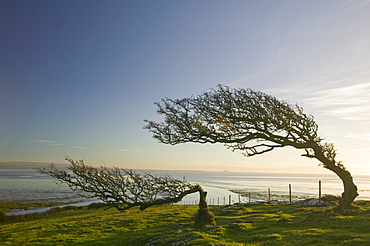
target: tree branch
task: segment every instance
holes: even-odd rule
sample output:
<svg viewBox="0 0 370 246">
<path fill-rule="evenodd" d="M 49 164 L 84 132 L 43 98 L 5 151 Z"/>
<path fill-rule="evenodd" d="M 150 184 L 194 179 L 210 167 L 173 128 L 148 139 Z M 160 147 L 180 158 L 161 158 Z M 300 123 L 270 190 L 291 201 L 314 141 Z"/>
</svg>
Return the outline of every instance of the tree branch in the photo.
<svg viewBox="0 0 370 246">
<path fill-rule="evenodd" d="M 65 159 L 71 163 L 67 168 L 70 171 L 56 168 L 55 164 L 51 164 L 49 168 L 37 168 L 38 172 L 54 177 L 60 183 L 65 183 L 73 190 L 78 190 L 87 192 L 119 210 L 125 210 L 138 205 L 142 210 L 150 206 L 163 204 L 179 202 L 182 198 L 188 194 L 199 191 L 199 185 L 194 185 L 182 180 L 176 179 L 169 176 L 159 176 L 153 175 L 148 172 L 143 174 L 135 172 L 129 169 L 121 169 L 117 167 L 110 169 L 105 167 L 95 168 L 84 164 L 83 160 L 75 161 L 68 157 Z"/>
</svg>

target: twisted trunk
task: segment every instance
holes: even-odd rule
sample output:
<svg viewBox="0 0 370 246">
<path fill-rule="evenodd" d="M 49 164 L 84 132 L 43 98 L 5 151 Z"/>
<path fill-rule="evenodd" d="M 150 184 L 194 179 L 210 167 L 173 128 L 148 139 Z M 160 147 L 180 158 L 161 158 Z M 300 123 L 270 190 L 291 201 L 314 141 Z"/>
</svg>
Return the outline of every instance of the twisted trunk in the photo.
<svg viewBox="0 0 370 246">
<path fill-rule="evenodd" d="M 314 152 L 315 154 L 313 157 L 317 159 L 322 162 L 323 166 L 328 169 L 335 173 L 342 181 L 344 187 L 344 191 L 341 198 L 339 202 L 338 211 L 342 213 L 345 213 L 347 209 L 351 208 L 353 200 L 358 196 L 358 189 L 356 185 L 354 183 L 353 178 L 350 173 L 350 172 L 346 170 L 343 166 L 336 164 L 336 162 L 329 159 L 325 156 L 319 148 L 314 148 Z"/>
<path fill-rule="evenodd" d="M 343 183 L 344 187 L 344 191 L 342 194 L 341 200 L 339 201 L 339 205 L 338 209 L 343 213 L 345 213 L 346 209 L 350 208 L 354 200 L 358 195 L 357 190 L 358 190 L 356 185 L 354 184 L 353 179 L 350 173 L 346 171 L 342 174 L 337 174 L 341 179 Z"/>
<path fill-rule="evenodd" d="M 199 186 L 199 191 L 198 189 L 200 198 L 199 205 L 198 204 L 199 208 L 200 209 L 207 209 L 208 207 L 206 200 L 207 192 L 203 190 L 203 188 Z"/>
<path fill-rule="evenodd" d="M 353 200 L 358 196 L 357 190 L 358 190 L 356 185 L 354 184 L 353 179 L 351 175 L 348 171 L 341 168 L 337 166 L 324 166 L 328 169 L 332 171 L 339 176 L 339 177 L 342 181 L 344 188 L 341 199 L 340 198 L 338 209 L 341 213 L 345 213 L 347 209 L 351 208 Z"/>
<path fill-rule="evenodd" d="M 214 216 L 212 212 L 210 211 L 209 211 L 206 200 L 207 192 L 206 193 L 200 185 L 197 185 L 198 190 L 200 197 L 199 204 L 199 208 L 195 215 L 194 214 L 194 219 L 195 225 L 200 227 L 203 226 L 207 225 L 211 225 L 215 224 Z"/>
</svg>

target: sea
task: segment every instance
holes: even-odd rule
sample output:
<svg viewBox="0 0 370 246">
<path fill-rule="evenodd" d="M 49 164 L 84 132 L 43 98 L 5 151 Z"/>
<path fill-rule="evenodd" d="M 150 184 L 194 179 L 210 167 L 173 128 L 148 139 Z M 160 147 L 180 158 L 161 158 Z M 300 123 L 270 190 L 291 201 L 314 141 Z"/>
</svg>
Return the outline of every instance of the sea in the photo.
<svg viewBox="0 0 370 246">
<path fill-rule="evenodd" d="M 199 184 L 207 191 L 207 201 L 209 205 L 226 205 L 236 203 L 243 203 L 259 201 L 279 201 L 283 202 L 289 200 L 289 193 L 291 192 L 292 201 L 310 198 L 319 198 L 319 193 L 322 195 L 327 194 L 340 196 L 343 191 L 343 186 L 341 180 L 334 174 L 312 174 L 254 173 L 231 172 L 179 171 L 159 171 L 157 170 L 148 172 L 158 175 L 169 175 L 175 178 L 184 179 L 190 183 Z M 95 198 L 84 200 L 78 192 L 70 190 L 66 184 L 58 184 L 55 179 L 47 175 L 38 173 L 37 170 L 30 168 L 0 168 L 0 202 L 7 201 L 49 199 L 66 200 L 73 204 L 77 202 L 84 204 L 100 201 Z M 354 180 L 360 193 L 356 200 L 370 200 L 370 175 L 354 175 Z M 196 192 L 185 197 L 179 204 L 198 204 L 199 195 Z"/>
</svg>

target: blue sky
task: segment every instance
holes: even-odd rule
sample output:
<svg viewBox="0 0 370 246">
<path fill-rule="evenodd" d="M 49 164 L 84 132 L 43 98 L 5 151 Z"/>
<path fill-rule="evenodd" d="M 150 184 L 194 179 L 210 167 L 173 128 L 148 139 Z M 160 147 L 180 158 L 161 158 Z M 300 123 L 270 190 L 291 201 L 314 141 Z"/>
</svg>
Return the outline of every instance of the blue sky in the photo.
<svg viewBox="0 0 370 246">
<path fill-rule="evenodd" d="M 153 103 L 165 97 L 181 98 L 199 94 L 219 84 L 260 90 L 303 107 L 307 113 L 314 115 L 319 127 L 320 135 L 334 143 L 339 153 L 338 157 L 352 173 L 369 173 L 370 129 L 370 2 L 365 0 L 331 1 L 95 1 L 3 1 L 0 5 L 0 161 L 63 162 L 65 155 L 97 165 L 103 162 L 110 166 L 147 169 L 174 169 L 288 172 L 327 172 L 318 167 L 315 161 L 300 157 L 301 151 L 288 148 L 248 159 L 237 152 L 233 153 L 220 145 L 189 144 L 170 146 L 157 143 L 143 127 L 143 119 L 160 120 Z"/>
</svg>

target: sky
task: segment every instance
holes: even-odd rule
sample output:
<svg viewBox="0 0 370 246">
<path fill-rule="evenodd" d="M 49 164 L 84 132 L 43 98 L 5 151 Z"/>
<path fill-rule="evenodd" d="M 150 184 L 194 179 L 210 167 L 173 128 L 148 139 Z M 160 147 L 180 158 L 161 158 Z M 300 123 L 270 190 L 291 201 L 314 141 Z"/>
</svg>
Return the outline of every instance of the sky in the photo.
<svg viewBox="0 0 370 246">
<path fill-rule="evenodd" d="M 317 161 L 301 157 L 302 151 L 287 147 L 258 156 L 246 158 L 239 152 L 232 152 L 220 144 L 185 144 L 173 146 L 158 143 L 148 130 L 143 129 L 145 119 L 161 121 L 154 104 L 164 98 L 182 98 L 200 94 L 220 84 L 236 88 L 252 88 L 303 107 L 306 113 L 314 115 L 319 128 L 319 135 L 332 142 L 338 151 L 338 157 L 352 174 L 370 174 L 370 69 L 370 0 L 313 0 L 249 1 L 201 0 L 177 1 L 73 0 L 57 1 L 43 0 L 21 1 L 0 0 L 0 162 L 32 162 L 63 163 L 66 155 L 74 159 L 83 159 L 87 164 L 115 166 L 137 169 L 188 170 L 259 172 L 330 172 L 317 166 Z"/>
</svg>

